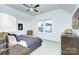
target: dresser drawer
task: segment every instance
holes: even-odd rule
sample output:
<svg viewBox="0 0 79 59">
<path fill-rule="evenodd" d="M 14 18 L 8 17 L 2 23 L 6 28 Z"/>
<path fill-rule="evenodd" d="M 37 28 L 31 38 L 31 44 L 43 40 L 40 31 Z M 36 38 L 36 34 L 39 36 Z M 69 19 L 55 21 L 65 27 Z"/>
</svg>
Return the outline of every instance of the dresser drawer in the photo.
<svg viewBox="0 0 79 59">
<path fill-rule="evenodd" d="M 67 35 L 65 36 L 65 35 L 61 36 L 61 53 L 62 55 L 79 55 L 79 38 L 77 36 L 74 36 L 72 35 L 72 36 L 70 36 L 68 35 L 68 36 Z M 72 37 L 73 36 L 73 37 Z"/>
</svg>

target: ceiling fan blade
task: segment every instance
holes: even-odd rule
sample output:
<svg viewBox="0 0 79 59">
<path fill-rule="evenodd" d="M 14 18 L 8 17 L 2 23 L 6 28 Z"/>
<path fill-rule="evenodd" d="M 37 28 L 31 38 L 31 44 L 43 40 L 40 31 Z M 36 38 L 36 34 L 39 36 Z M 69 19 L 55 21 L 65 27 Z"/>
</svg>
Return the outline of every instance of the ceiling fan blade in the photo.
<svg viewBox="0 0 79 59">
<path fill-rule="evenodd" d="M 32 7 L 33 7 L 33 4 L 29 5 Z"/>
<path fill-rule="evenodd" d="M 38 12 L 38 10 L 34 9 L 35 12 Z"/>
<path fill-rule="evenodd" d="M 31 8 L 31 7 L 25 4 L 22 4 L 25 6 Z"/>
<path fill-rule="evenodd" d="M 38 4 L 33 7 L 35 8 L 39 7 L 39 4 Z"/>
<path fill-rule="evenodd" d="M 27 11 L 27 12 L 31 10 L 29 9 L 25 11 Z"/>
</svg>

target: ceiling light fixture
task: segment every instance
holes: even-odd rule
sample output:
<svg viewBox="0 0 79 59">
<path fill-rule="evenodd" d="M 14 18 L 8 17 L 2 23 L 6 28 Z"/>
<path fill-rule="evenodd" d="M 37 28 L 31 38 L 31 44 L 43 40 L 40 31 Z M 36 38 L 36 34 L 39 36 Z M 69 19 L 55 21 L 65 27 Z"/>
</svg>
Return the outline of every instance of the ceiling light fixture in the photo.
<svg viewBox="0 0 79 59">
<path fill-rule="evenodd" d="M 30 9 L 25 10 L 28 12 L 29 11 L 33 11 L 38 12 L 38 10 L 36 8 L 40 6 L 39 4 L 33 5 L 34 4 L 30 4 L 30 6 L 29 6 L 25 4 L 22 4 L 25 6 L 29 8 Z"/>
<path fill-rule="evenodd" d="M 32 8 L 30 8 L 30 11 L 34 11 L 34 9 Z"/>
</svg>

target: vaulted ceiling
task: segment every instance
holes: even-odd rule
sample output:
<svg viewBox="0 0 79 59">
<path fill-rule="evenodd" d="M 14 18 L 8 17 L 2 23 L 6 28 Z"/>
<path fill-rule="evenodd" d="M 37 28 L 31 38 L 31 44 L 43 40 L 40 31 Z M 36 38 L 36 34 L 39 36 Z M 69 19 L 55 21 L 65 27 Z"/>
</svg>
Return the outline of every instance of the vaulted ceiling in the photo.
<svg viewBox="0 0 79 59">
<path fill-rule="evenodd" d="M 60 8 L 65 10 L 66 11 L 70 13 L 72 13 L 74 9 L 76 6 L 75 4 L 40 4 L 40 6 L 36 9 L 40 12 L 36 12 L 28 11 L 30 12 L 25 11 L 29 8 L 27 7 L 26 7 L 21 4 L 6 4 L 6 6 L 8 6 L 12 8 L 17 9 L 19 11 L 23 12 L 27 14 L 33 15 L 37 15 L 43 13 L 50 11 L 52 11 Z M 29 5 L 28 3 L 27 5 Z"/>
</svg>

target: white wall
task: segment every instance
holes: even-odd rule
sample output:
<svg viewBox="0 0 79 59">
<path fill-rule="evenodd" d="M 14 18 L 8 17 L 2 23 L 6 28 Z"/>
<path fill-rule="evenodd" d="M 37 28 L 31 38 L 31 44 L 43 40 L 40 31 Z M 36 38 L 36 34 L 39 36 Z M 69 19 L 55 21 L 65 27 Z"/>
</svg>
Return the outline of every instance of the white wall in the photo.
<svg viewBox="0 0 79 59">
<path fill-rule="evenodd" d="M 33 29 L 34 35 L 35 36 L 41 37 L 42 39 L 46 39 L 55 41 L 60 42 L 61 40 L 60 41 L 61 35 L 61 33 L 65 30 L 63 29 L 70 28 L 71 28 L 72 24 L 71 26 L 72 21 L 71 16 L 72 18 L 71 14 L 70 14 L 64 10 L 62 9 L 58 9 L 54 11 L 52 11 L 45 13 L 35 16 L 32 17 L 24 13 L 17 10 L 4 5 L 0 5 L 0 12 L 7 13 L 12 15 L 16 17 L 17 21 L 17 23 L 23 23 L 23 27 L 24 27 L 22 31 L 18 31 L 15 33 L 20 35 L 21 34 L 26 34 L 27 30 L 29 29 Z M 54 32 L 48 33 L 42 33 L 38 32 L 37 28 L 37 24 L 39 20 L 49 20 L 47 19 L 52 20 L 53 28 L 52 32 L 53 31 Z"/>
<path fill-rule="evenodd" d="M 38 15 L 33 17 L 31 22 L 32 28 L 34 32 L 34 36 L 38 36 L 42 38 L 42 39 L 46 39 L 55 41 L 60 42 L 61 41 L 60 38 L 61 40 L 61 35 L 64 30 L 64 29 L 71 28 L 72 28 L 72 21 L 71 14 L 70 14 L 64 10 L 62 9 L 57 9 L 57 10 L 45 13 Z M 47 20 L 48 19 L 52 21 L 53 27 L 52 25 L 53 29 L 51 30 L 54 32 L 48 33 L 42 33 L 38 32 L 37 28 L 37 24 L 39 20 L 45 20 L 46 19 Z"/>
<path fill-rule="evenodd" d="M 15 32 L 15 33 L 20 35 L 25 34 L 26 34 L 27 30 L 30 29 L 30 24 L 29 20 L 31 19 L 31 16 L 24 13 L 15 9 L 4 5 L 0 5 L 0 13 L 5 13 L 13 16 L 16 17 L 17 23 L 22 23 L 23 25 L 23 30 Z"/>
<path fill-rule="evenodd" d="M 29 21 L 21 20 L 17 20 L 18 23 L 22 23 L 23 25 L 23 30 L 19 30 L 15 33 L 18 35 L 26 35 L 28 29 L 29 31 L 31 29 L 30 22 Z"/>
<path fill-rule="evenodd" d="M 17 20 L 17 26 L 18 24 L 18 23 L 22 23 L 23 25 L 23 30 L 18 30 L 15 32 L 9 32 L 12 33 L 19 35 L 26 35 L 27 31 L 27 30 L 31 30 L 31 28 L 30 21 L 21 20 Z"/>
<path fill-rule="evenodd" d="M 0 13 L 0 32 L 14 32 L 18 29 L 17 28 L 16 18 L 10 15 L 4 13 Z"/>
</svg>

